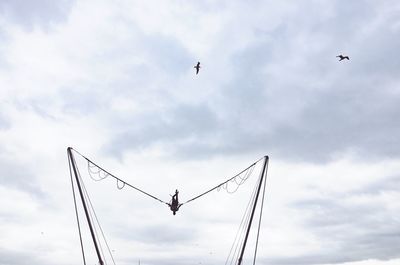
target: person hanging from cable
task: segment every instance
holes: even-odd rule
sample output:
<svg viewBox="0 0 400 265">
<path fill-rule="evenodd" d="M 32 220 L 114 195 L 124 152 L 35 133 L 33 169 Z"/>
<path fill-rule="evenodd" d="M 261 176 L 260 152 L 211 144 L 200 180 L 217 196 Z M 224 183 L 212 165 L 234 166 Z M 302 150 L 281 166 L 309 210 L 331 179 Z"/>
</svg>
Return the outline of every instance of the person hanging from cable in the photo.
<svg viewBox="0 0 400 265">
<path fill-rule="evenodd" d="M 179 203 L 178 196 L 179 191 L 176 189 L 175 193 L 172 197 L 171 203 L 168 203 L 168 204 L 170 208 L 173 213 L 174 216 L 176 213 L 179 209 L 182 204 Z"/>
</svg>

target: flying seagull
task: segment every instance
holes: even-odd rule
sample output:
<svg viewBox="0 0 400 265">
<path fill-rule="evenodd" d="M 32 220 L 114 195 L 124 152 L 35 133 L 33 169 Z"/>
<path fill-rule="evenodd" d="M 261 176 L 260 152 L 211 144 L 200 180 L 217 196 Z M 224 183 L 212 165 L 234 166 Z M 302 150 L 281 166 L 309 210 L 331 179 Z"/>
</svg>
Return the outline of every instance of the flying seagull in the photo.
<svg viewBox="0 0 400 265">
<path fill-rule="evenodd" d="M 200 66 L 200 62 L 198 62 L 196 66 L 193 67 L 196 69 L 196 76 L 198 74 L 201 67 Z"/>
<path fill-rule="evenodd" d="M 347 56 L 339 55 L 335 57 L 341 58 L 338 60 L 341 61 L 345 59 L 349 60 L 349 57 Z"/>
</svg>

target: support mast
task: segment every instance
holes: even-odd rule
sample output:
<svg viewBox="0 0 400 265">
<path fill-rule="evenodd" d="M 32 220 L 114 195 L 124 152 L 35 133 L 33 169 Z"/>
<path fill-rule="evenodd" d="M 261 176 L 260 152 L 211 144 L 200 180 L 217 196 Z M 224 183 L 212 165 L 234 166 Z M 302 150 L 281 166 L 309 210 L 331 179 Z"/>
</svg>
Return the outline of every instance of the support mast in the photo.
<svg viewBox="0 0 400 265">
<path fill-rule="evenodd" d="M 269 157 L 267 156 L 265 156 L 263 166 L 262 173 L 259 184 L 258 185 L 257 192 L 251 215 L 247 229 L 243 245 L 238 261 L 238 265 L 241 265 L 247 241 L 252 223 L 253 219 L 257 204 L 258 199 L 262 184 L 266 175 L 266 171 L 269 159 Z"/>
<path fill-rule="evenodd" d="M 93 241 L 98 259 L 99 259 L 99 263 L 100 265 L 104 265 L 104 263 L 102 259 L 98 245 L 94 232 L 93 228 L 87 207 L 82 190 L 80 181 L 78 175 L 75 159 L 72 153 L 72 148 L 68 147 L 67 151 L 70 162 L 72 166 L 73 171 L 77 185 L 81 199 L 84 210 L 88 224 Z"/>
</svg>

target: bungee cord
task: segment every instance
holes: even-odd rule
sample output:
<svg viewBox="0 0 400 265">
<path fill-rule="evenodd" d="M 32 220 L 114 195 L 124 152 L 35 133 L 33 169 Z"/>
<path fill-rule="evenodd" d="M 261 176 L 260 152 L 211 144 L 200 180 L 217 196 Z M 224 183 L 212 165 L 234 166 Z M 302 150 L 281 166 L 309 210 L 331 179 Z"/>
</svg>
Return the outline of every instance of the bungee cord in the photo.
<svg viewBox="0 0 400 265">
<path fill-rule="evenodd" d="M 244 172 L 235 176 L 233 179 L 229 180 L 223 184 L 219 186 L 217 186 L 216 190 L 219 191 L 222 189 L 226 190 L 227 193 L 232 194 L 236 192 L 239 188 L 251 175 L 255 167 L 256 162 L 254 165 L 249 168 Z M 234 190 L 229 190 L 229 183 L 233 183 L 234 182 L 236 184 Z M 241 176 L 244 175 L 243 177 Z"/>
<path fill-rule="evenodd" d="M 124 182 L 122 182 L 122 186 L 119 185 L 120 181 L 118 179 L 116 183 L 117 184 L 117 188 L 120 190 L 122 190 L 125 186 L 126 183 Z"/>
<path fill-rule="evenodd" d="M 88 166 L 88 172 L 91 179 L 95 181 L 99 181 L 103 180 L 109 176 L 109 174 L 102 170 L 91 162 L 91 161 L 88 160 L 87 162 Z M 97 178 L 93 177 L 96 176 L 97 176 Z"/>
<path fill-rule="evenodd" d="M 118 189 L 121 190 L 126 186 L 128 186 L 138 191 L 147 196 L 171 207 L 171 203 L 166 202 L 159 198 L 119 178 L 103 168 L 76 150 L 72 148 L 71 149 L 87 161 L 88 172 L 90 177 L 95 181 L 100 181 L 105 179 L 109 177 L 116 179 L 116 184 Z M 265 157 L 262 157 L 252 164 L 237 174 L 230 178 L 224 181 L 204 192 L 188 200 L 183 203 L 179 203 L 179 207 L 200 198 L 209 193 L 215 190 L 219 191 L 222 190 L 226 190 L 226 192 L 230 194 L 235 193 L 244 182 L 251 176 L 256 164 L 260 162 Z M 234 188 L 230 188 L 232 185 L 230 184 L 234 184 Z"/>
<path fill-rule="evenodd" d="M 215 190 L 226 189 L 228 192 L 227 187 L 228 183 L 232 181 L 236 181 L 235 179 L 237 178 L 242 179 L 242 180 L 238 186 L 239 186 L 245 182 L 251 174 L 247 174 L 252 172 L 256 164 L 265 158 L 263 157 L 258 160 L 243 170 L 239 173 L 225 181 L 206 191 L 190 199 L 183 203 L 184 204 L 186 204 L 195 200 Z M 239 177 L 244 173 L 245 173 L 245 177 Z M 237 189 L 234 191 L 235 192 Z"/>
<path fill-rule="evenodd" d="M 117 177 L 111 173 L 104 169 L 94 162 L 85 156 L 80 153 L 76 150 L 72 148 L 70 149 L 72 150 L 86 160 L 87 160 L 88 164 L 89 165 L 93 165 L 89 167 L 97 167 L 99 171 L 94 171 L 89 169 L 89 175 L 91 175 L 92 180 L 93 178 L 93 177 L 90 173 L 91 171 L 95 174 L 98 174 L 99 178 L 94 180 L 98 181 L 102 180 L 108 177 L 109 176 L 115 179 L 121 183 L 123 183 L 123 186 L 127 185 L 128 186 L 162 203 L 167 204 L 169 204 L 168 203 L 146 192 L 139 188 L 134 186 L 123 180 Z M 100 172 L 100 171 L 104 173 L 103 177 Z"/>
</svg>

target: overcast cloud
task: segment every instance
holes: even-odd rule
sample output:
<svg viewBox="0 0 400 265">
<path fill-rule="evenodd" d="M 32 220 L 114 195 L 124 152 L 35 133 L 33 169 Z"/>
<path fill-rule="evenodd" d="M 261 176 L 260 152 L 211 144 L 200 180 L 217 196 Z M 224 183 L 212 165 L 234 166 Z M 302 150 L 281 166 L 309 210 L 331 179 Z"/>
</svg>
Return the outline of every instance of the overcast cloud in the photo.
<svg viewBox="0 0 400 265">
<path fill-rule="evenodd" d="M 96 1 L 92 0 L 32 1 L 16 1 L 0 0 L 0 189 L 0 264 L 82 264 L 65 149 L 72 146 L 120 177 L 167 201 L 175 189 L 179 189 L 182 200 L 189 199 L 236 173 L 264 155 L 271 157 L 258 264 L 291 264 L 388 265 L 400 263 L 400 176 L 400 122 L 400 89 L 398 48 L 400 44 L 400 4 L 395 0 L 372 1 L 253 1 L 249 3 L 241 1 Z M 144 264 L 219 264 L 225 261 L 243 212 L 256 180 L 257 172 L 234 194 L 216 192 L 185 206 L 174 217 L 166 207 L 126 187 L 120 192 L 113 181 L 93 182 L 88 176 L 85 162 L 77 157 L 82 175 L 114 255 L 117 264 L 131 264 L 140 261 Z M 90 263 L 96 263 L 86 230 L 84 235 Z M 338 62 L 337 54 L 347 54 L 351 60 Z M 199 60 L 202 67 L 197 76 L 193 67 Z"/>
</svg>

